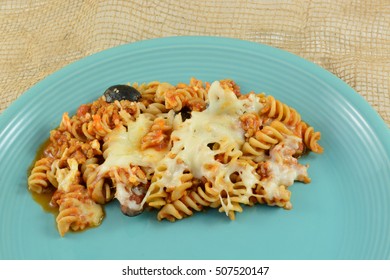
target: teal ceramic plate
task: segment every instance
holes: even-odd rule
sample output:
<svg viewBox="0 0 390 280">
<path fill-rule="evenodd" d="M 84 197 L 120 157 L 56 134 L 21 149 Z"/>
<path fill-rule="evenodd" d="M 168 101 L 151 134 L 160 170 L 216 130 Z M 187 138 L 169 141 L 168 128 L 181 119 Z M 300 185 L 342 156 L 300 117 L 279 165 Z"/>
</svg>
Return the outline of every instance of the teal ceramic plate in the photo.
<svg viewBox="0 0 390 280">
<path fill-rule="evenodd" d="M 267 46 L 233 39 L 206 37 L 174 37 L 139 42 L 110 49 L 83 59 L 66 67 L 43 80 L 29 90 L 3 113 L 0 120 L 0 259 L 390 259 L 390 133 L 386 125 L 372 108 L 346 84 L 325 70 L 292 54 Z M 37 149 L 59 123 L 63 112 L 74 113 L 79 105 L 97 99 L 109 85 L 134 81 L 140 82 L 156 80 L 172 82 L 188 82 L 191 76 L 207 81 L 232 78 L 241 86 L 243 93 L 251 90 L 266 92 L 297 109 L 305 120 L 322 133 L 321 143 L 326 151 L 322 156 L 313 154 L 301 160 L 310 164 L 309 172 L 313 183 L 306 185 L 297 183 L 291 187 L 293 208 L 289 211 L 265 206 L 245 207 L 243 213 L 238 214 L 235 221 L 230 221 L 225 215 L 212 210 L 175 223 L 157 221 L 154 214 L 147 213 L 131 218 L 122 215 L 116 202 L 106 207 L 106 217 L 101 226 L 81 233 L 68 234 L 62 239 L 56 229 L 54 216 L 44 212 L 27 191 L 27 171 L 36 154 Z"/>
</svg>

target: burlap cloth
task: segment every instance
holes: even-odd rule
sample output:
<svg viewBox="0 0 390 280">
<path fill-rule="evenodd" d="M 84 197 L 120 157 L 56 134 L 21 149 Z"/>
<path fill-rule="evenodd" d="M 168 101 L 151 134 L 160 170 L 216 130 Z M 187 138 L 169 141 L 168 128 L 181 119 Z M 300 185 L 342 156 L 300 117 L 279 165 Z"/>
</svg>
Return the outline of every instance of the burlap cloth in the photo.
<svg viewBox="0 0 390 280">
<path fill-rule="evenodd" d="M 270 45 L 289 51 L 318 64 L 338 76 L 364 97 L 389 125 L 390 117 L 389 75 L 390 71 L 390 0 L 263 0 L 217 1 L 203 0 L 199 1 L 191 0 L 182 1 L 166 0 L 162 1 L 80 0 L 65 1 L 61 0 L 0 0 L 0 27 L 1 31 L 0 50 L 0 113 L 25 91 L 36 83 L 55 71 L 70 63 L 93 53 L 118 45 L 152 38 L 179 35 L 213 35 L 238 38 Z"/>
</svg>

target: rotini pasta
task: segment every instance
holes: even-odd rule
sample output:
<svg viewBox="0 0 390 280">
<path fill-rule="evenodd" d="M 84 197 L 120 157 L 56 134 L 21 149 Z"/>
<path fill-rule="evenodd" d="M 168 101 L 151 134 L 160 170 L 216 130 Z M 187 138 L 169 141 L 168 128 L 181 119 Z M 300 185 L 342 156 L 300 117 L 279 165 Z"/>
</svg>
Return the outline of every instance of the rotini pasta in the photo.
<svg viewBox="0 0 390 280">
<path fill-rule="evenodd" d="M 263 204 L 291 209 L 291 191 L 287 188 L 297 181 L 309 183 L 308 166 L 299 163 L 298 158 L 307 152 L 322 153 L 324 148 L 318 143 L 322 135 L 304 121 L 296 110 L 269 95 L 252 92 L 243 95 L 240 88 L 234 81 L 229 79 L 208 83 L 192 78 L 189 83 L 170 84 L 165 82 L 131 83 L 127 85 L 110 87 L 101 97 L 91 103 L 81 105 L 74 116 L 64 113 L 58 128 L 51 131 L 49 139 L 41 155 L 35 162 L 28 178 L 29 189 L 37 194 L 52 192 L 51 207 L 58 207 L 57 226 L 61 237 L 70 231 L 78 231 L 99 225 L 104 215 L 103 206 L 115 199 L 119 201 L 123 213 L 129 216 L 140 214 L 145 209 L 157 212 L 157 219 L 173 221 L 213 208 L 234 220 L 237 213 L 244 211 L 243 205 Z"/>
<path fill-rule="evenodd" d="M 48 173 L 50 172 L 52 163 L 53 163 L 53 159 L 46 157 L 45 157 L 35 162 L 34 166 L 31 171 L 28 181 L 29 189 L 34 192 L 39 193 L 41 193 L 48 189 L 49 189 L 50 181 Z"/>
</svg>

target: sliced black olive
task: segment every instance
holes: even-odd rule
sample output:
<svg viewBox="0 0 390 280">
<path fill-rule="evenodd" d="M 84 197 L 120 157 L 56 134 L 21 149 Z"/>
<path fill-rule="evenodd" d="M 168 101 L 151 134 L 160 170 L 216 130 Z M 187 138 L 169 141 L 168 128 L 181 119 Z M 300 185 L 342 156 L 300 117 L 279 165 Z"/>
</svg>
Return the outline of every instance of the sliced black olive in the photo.
<svg viewBox="0 0 390 280">
<path fill-rule="evenodd" d="M 122 100 L 137 101 L 141 98 L 141 94 L 138 90 L 131 86 L 125 85 L 116 85 L 109 87 L 104 93 L 105 99 L 106 97 L 106 102 L 111 103 L 115 101 L 116 100 L 120 101 Z"/>
<path fill-rule="evenodd" d="M 190 119 L 191 117 L 191 110 L 187 107 L 183 107 L 181 111 L 180 111 L 182 118 L 183 121 L 187 120 L 185 119 Z"/>
</svg>

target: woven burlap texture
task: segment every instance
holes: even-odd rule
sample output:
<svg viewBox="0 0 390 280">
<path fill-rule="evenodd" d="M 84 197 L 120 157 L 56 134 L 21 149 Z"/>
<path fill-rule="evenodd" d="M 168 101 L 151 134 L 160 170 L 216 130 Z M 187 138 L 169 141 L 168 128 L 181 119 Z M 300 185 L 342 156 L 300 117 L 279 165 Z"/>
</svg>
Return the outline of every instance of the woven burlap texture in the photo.
<svg viewBox="0 0 390 280">
<path fill-rule="evenodd" d="M 181 35 L 208 35 L 238 38 L 270 45 L 291 52 L 318 64 L 343 80 L 364 97 L 389 125 L 390 117 L 389 75 L 390 71 L 390 0 L 352 0 L 348 1 L 314 0 L 307 1 L 285 0 L 197 1 L 190 0 L 182 1 L 167 0 L 161 1 L 139 1 L 99 0 L 72 1 L 52 0 L 48 1 L 4 0 L 0 2 L 0 25 L 2 38 L 0 45 L 0 113 L 25 91 L 48 75 L 70 63 L 93 53 L 118 45 L 152 38 Z"/>
</svg>

